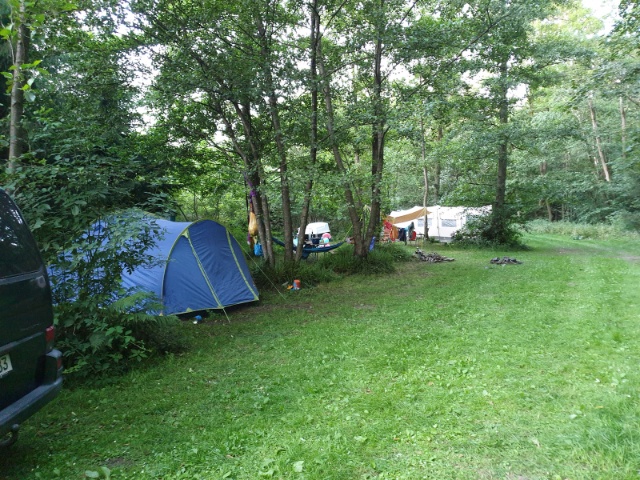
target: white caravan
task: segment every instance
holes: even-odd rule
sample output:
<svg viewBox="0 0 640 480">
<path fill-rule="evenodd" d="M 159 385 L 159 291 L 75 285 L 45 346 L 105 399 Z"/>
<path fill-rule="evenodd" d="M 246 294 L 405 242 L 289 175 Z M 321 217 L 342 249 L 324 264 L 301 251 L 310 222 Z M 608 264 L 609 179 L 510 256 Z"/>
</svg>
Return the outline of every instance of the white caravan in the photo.
<svg viewBox="0 0 640 480">
<path fill-rule="evenodd" d="M 442 241 L 450 241 L 453 234 L 465 225 L 469 217 L 485 215 L 491 213 L 491 206 L 486 206 L 477 208 L 460 206 L 456 207 L 448 207 L 436 205 L 427 207 L 427 219 L 428 233 L 430 238 Z M 419 237 L 425 236 L 423 207 L 414 207 L 406 210 L 392 212 L 388 218 L 403 220 L 409 216 L 414 212 L 418 215 L 423 214 L 406 221 L 401 221 L 397 223 L 392 220 L 393 225 L 399 228 L 407 228 L 413 220 L 415 229 Z"/>
</svg>

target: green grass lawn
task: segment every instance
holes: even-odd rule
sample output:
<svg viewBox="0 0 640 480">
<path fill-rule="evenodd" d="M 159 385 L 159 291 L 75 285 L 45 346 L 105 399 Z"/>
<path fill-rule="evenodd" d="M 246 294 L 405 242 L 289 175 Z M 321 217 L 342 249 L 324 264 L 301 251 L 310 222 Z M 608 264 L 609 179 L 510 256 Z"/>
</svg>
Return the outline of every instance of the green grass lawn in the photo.
<svg viewBox="0 0 640 480">
<path fill-rule="evenodd" d="M 260 305 L 243 308 L 202 324 L 183 324 L 194 333 L 194 348 L 187 354 L 158 360 L 154 366 L 136 370 L 106 386 L 63 391 L 60 397 L 24 425 L 19 442 L 0 456 L 0 480 L 13 480 L 96 477 L 118 479 L 509 479 L 640 479 L 640 246 L 639 242 L 576 240 L 551 234 L 524 237 L 531 250 L 522 252 L 457 250 L 439 244 L 423 248 L 455 258 L 455 262 L 436 264 L 417 262 L 401 264 L 393 276 L 353 277 L 306 289 L 281 295 L 265 294 Z M 504 255 L 515 256 L 523 265 L 491 265 L 490 258 Z"/>
</svg>

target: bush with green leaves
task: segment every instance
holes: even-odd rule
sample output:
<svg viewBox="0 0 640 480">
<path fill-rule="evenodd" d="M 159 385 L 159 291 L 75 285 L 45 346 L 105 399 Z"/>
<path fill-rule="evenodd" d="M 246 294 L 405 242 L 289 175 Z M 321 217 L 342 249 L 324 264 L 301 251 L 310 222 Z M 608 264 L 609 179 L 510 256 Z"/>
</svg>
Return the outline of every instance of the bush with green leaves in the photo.
<svg viewBox="0 0 640 480">
<path fill-rule="evenodd" d="M 395 263 L 399 261 L 404 261 L 411 257 L 410 251 L 402 244 L 380 244 L 370 251 L 366 258 L 362 259 L 353 255 L 353 249 L 350 245 L 334 251 L 333 255 L 325 254 L 321 260 L 321 265 L 325 268 L 340 274 L 350 275 L 353 274 L 361 274 L 368 275 L 392 273 L 395 269 Z"/>
<path fill-rule="evenodd" d="M 568 236 L 574 239 L 590 239 L 607 240 L 619 238 L 640 238 L 640 233 L 630 232 L 618 223 L 608 224 L 593 224 L 563 221 L 551 222 L 544 220 L 537 219 L 527 223 L 526 227 L 528 232 L 536 234 L 551 234 Z"/>
<path fill-rule="evenodd" d="M 148 293 L 130 290 L 122 287 L 122 274 L 144 264 L 150 265 L 153 260 L 147 253 L 159 232 L 159 227 L 148 220 L 142 212 L 130 211 L 125 214 L 109 216 L 95 223 L 51 264 L 50 269 L 58 332 L 58 347 L 63 351 L 67 372 L 76 373 L 82 377 L 92 376 L 123 371 L 134 361 L 140 361 L 153 352 L 153 343 L 144 340 L 150 337 L 145 331 L 161 328 L 178 321 L 176 317 L 155 315 L 147 312 L 160 311 L 160 307 Z"/>
<path fill-rule="evenodd" d="M 159 328 L 158 323 L 177 322 L 176 318 L 159 318 L 148 314 L 145 304 L 151 301 L 142 294 L 124 291 L 121 287 L 121 273 L 149 260 L 142 252 L 151 244 L 152 227 L 143 227 L 141 210 L 156 212 L 167 210 L 168 205 L 162 178 L 156 178 L 150 168 L 153 162 L 137 153 L 133 143 L 108 142 L 83 136 L 42 114 L 38 119 L 38 136 L 33 138 L 32 151 L 22 156 L 14 172 L 0 174 L 2 183 L 10 190 L 24 214 L 36 238 L 46 263 L 51 267 L 56 321 L 58 332 L 57 345 L 63 353 L 66 371 L 84 378 L 102 373 L 122 371 L 133 361 L 150 355 L 153 350 L 145 339 L 145 331 Z M 111 222 L 107 235 L 96 234 L 92 226 L 101 220 Z M 116 221 L 115 213 L 129 212 Z M 136 212 L 128 210 L 135 207 L 142 209 Z"/>
<path fill-rule="evenodd" d="M 291 284 L 294 279 L 300 279 L 305 286 L 312 286 L 339 278 L 343 276 L 356 274 L 369 275 L 392 273 L 395 269 L 395 264 L 400 261 L 406 261 L 411 258 L 411 252 L 402 244 L 392 244 L 386 245 L 380 244 L 375 247 L 365 259 L 353 256 L 353 247 L 349 245 L 344 245 L 337 249 L 316 255 L 312 254 L 309 258 L 298 263 L 277 262 L 273 269 L 264 263 L 250 262 L 250 267 L 255 283 L 259 289 L 270 289 L 285 284 Z"/>
<path fill-rule="evenodd" d="M 496 215 L 501 215 L 494 211 L 491 215 L 469 216 L 466 224 L 459 230 L 452 235 L 452 241 L 459 245 L 464 245 L 486 247 L 503 247 L 522 248 L 521 237 L 522 233 L 519 227 L 520 224 L 514 216 L 510 215 L 506 212 L 502 213 L 502 218 L 496 218 Z"/>
<path fill-rule="evenodd" d="M 313 286 L 320 283 L 329 282 L 340 277 L 336 273 L 326 268 L 312 259 L 302 261 L 297 263 L 278 261 L 274 267 L 252 256 L 253 260 L 249 260 L 249 267 L 253 278 L 256 285 L 259 290 L 266 290 L 277 289 L 284 284 L 292 284 L 294 279 L 299 279 L 307 286 Z"/>
</svg>

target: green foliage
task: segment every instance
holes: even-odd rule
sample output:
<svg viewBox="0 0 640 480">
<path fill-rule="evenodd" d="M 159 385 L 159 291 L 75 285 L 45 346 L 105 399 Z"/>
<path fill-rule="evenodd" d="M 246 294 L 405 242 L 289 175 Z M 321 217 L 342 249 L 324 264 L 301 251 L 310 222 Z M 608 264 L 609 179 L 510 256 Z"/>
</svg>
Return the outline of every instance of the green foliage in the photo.
<svg viewBox="0 0 640 480">
<path fill-rule="evenodd" d="M 248 308 L 233 309 L 226 321 L 185 322 L 179 327 L 193 336 L 194 349 L 184 355 L 168 356 L 105 383 L 63 389 L 60 398 L 21 426 L 21 446 L 0 457 L 1 474 L 9 480 L 76 479 L 107 466 L 114 480 L 189 480 L 202 479 L 413 480 L 425 477 L 438 480 L 507 479 L 637 480 L 640 455 L 640 374 L 640 324 L 637 318 L 640 242 L 579 241 L 552 235 L 524 236 L 531 249 L 516 256 L 523 265 L 490 265 L 489 259 L 509 252 L 447 248 L 454 263 L 405 262 L 394 275 L 354 276 Z"/>
<path fill-rule="evenodd" d="M 339 278 L 339 275 L 331 270 L 326 268 L 319 262 L 315 262 L 311 260 L 307 260 L 298 263 L 279 261 L 272 267 L 263 262 L 249 264 L 253 279 L 259 290 L 264 290 L 279 289 L 283 285 L 291 285 L 294 279 L 299 279 L 307 287 L 315 286 L 321 283 L 327 283 Z"/>
<path fill-rule="evenodd" d="M 640 234 L 636 232 L 631 232 L 615 224 L 596 224 L 580 223 L 565 221 L 551 222 L 537 219 L 526 223 L 526 227 L 527 231 L 535 234 L 550 234 L 567 236 L 577 240 L 584 239 L 589 239 L 606 240 L 628 238 L 640 238 Z"/>
<path fill-rule="evenodd" d="M 154 353 L 154 346 L 145 344 L 144 333 L 170 321 L 146 314 L 152 300 L 141 294 L 124 291 L 121 286 L 121 273 L 149 260 L 143 253 L 150 244 L 153 230 L 140 221 L 142 213 L 130 212 L 122 217 L 113 215 L 131 207 L 140 207 L 146 211 L 161 212 L 166 210 L 167 178 L 156 168 L 165 160 L 155 147 L 153 138 L 140 136 L 132 131 L 131 99 L 133 94 L 117 64 L 117 53 L 105 47 L 98 56 L 86 53 L 97 46 L 92 39 L 81 46 L 70 43 L 64 57 L 51 55 L 45 64 L 53 75 L 39 80 L 39 88 L 42 95 L 37 109 L 29 111 L 24 123 L 29 135 L 31 151 L 21 158 L 14 172 L 3 181 L 13 191 L 37 239 L 46 262 L 52 267 L 52 279 L 59 346 L 64 353 L 66 371 L 77 377 L 87 378 L 125 370 L 132 364 Z M 108 234 L 95 231 L 93 225 L 100 220 L 108 224 Z M 82 71 L 77 75 L 63 75 L 71 63 Z M 61 44 L 54 42 L 48 46 L 54 53 Z M 76 40 L 87 36 L 74 30 Z"/>
<path fill-rule="evenodd" d="M 147 313 L 161 308 L 149 294 L 126 290 L 121 285 L 121 275 L 125 272 L 131 272 L 136 266 L 149 263 L 153 260 L 145 253 L 153 243 L 158 227 L 147 223 L 143 214 L 128 211 L 126 215 L 109 217 L 92 226 L 51 264 L 51 279 L 58 332 L 58 346 L 63 351 L 67 372 L 85 378 L 121 372 L 129 368 L 132 362 L 144 359 L 159 346 L 161 353 L 172 345 L 156 339 L 151 331 L 177 320 L 173 317 L 160 317 Z"/>
<path fill-rule="evenodd" d="M 488 247 L 494 248 L 499 247 L 520 248 L 524 247 L 521 241 L 522 232 L 518 227 L 520 224 L 514 215 L 507 215 L 500 221 L 496 221 L 496 213 L 494 210 L 490 215 L 474 216 L 470 216 L 466 224 L 459 230 L 452 235 L 452 241 L 457 245 Z"/>
<path fill-rule="evenodd" d="M 63 353 L 66 373 L 85 380 L 122 373 L 155 352 L 153 343 L 144 341 L 145 336 L 149 337 L 153 334 L 140 334 L 135 332 L 147 332 L 153 329 L 161 329 L 171 322 L 177 322 L 176 317 L 160 317 L 146 314 L 140 306 L 132 310 L 132 305 L 140 305 L 140 297 L 133 295 L 100 307 L 92 300 L 65 302 L 56 306 L 56 321 L 58 330 L 57 345 Z M 161 346 L 166 349 L 166 344 Z"/>
<path fill-rule="evenodd" d="M 159 354 L 180 354 L 186 352 L 191 348 L 192 342 L 192 337 L 185 329 L 181 321 L 176 316 L 164 316 L 160 317 L 155 317 L 151 320 L 147 322 L 137 322 L 131 326 L 132 333 L 144 346 L 150 353 Z"/>
<path fill-rule="evenodd" d="M 396 263 L 408 261 L 411 257 L 411 253 L 404 245 L 396 244 L 379 244 L 364 259 L 353 255 L 352 245 L 344 245 L 328 253 L 320 254 L 316 257 L 312 254 L 308 259 L 297 264 L 292 262 L 277 262 L 275 267 L 271 268 L 263 264 L 250 264 L 252 275 L 259 289 L 270 289 L 285 284 L 291 284 L 294 279 L 299 279 L 305 287 L 317 286 L 322 283 L 327 283 L 346 276 L 355 275 L 366 275 L 387 274 L 396 271 Z"/>
<path fill-rule="evenodd" d="M 47 261 L 53 261 L 60 252 L 66 250 L 89 226 L 99 219 L 126 208 L 136 206 L 148 211 L 162 210 L 164 197 L 146 185 L 140 174 L 144 164 L 141 158 L 115 156 L 122 152 L 93 152 L 84 154 L 80 151 L 73 149 L 73 139 L 57 141 L 53 148 L 72 149 L 67 155 L 57 154 L 47 161 L 31 158 L 23 158 L 14 175 L 8 179 L 7 185 L 16 192 L 16 199 L 23 210 Z"/>
<path fill-rule="evenodd" d="M 376 246 L 364 259 L 353 255 L 353 250 L 350 246 L 342 247 L 334 251 L 334 255 L 325 255 L 319 260 L 322 266 L 339 274 L 348 275 L 358 274 L 365 275 L 385 274 L 394 272 L 396 268 L 396 262 L 406 261 L 411 255 L 404 245 L 394 244 L 385 245 L 381 244 Z"/>
</svg>

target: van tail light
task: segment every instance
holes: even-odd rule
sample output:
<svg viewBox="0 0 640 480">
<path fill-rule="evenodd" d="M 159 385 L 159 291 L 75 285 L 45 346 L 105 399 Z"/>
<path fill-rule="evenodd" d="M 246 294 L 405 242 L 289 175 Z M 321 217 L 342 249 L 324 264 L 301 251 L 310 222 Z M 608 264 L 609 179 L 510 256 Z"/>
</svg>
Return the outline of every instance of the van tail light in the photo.
<svg viewBox="0 0 640 480">
<path fill-rule="evenodd" d="M 52 325 L 46 329 L 45 334 L 46 346 L 47 352 L 51 351 L 53 348 L 55 337 L 55 326 Z"/>
</svg>

